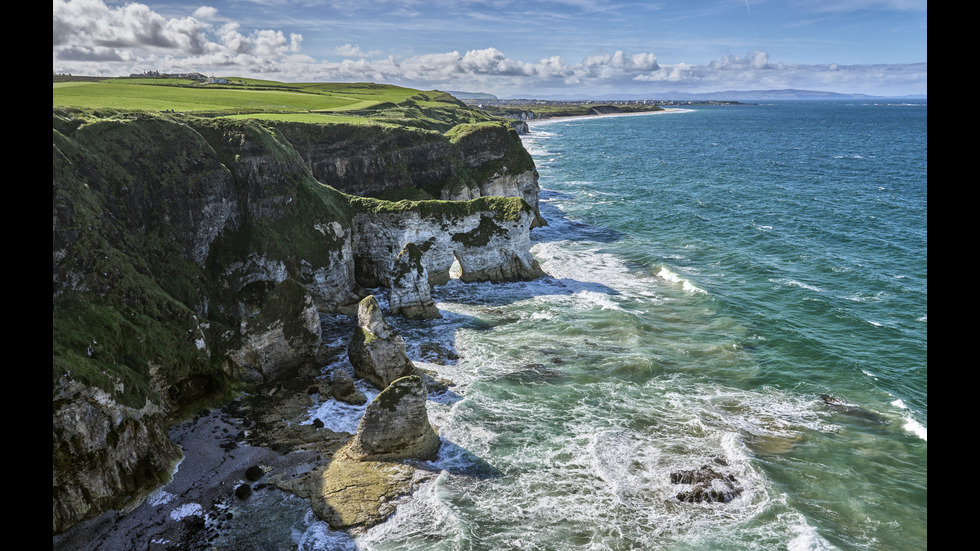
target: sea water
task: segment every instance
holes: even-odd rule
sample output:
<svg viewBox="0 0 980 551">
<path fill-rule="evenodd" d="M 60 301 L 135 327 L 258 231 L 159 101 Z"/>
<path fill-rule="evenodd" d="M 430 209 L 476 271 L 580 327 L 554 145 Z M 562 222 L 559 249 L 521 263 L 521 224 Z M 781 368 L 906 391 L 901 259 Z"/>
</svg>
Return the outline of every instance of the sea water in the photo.
<svg viewBox="0 0 980 551">
<path fill-rule="evenodd" d="M 441 550 L 925 550 L 927 535 L 927 346 L 926 101 L 794 101 L 739 105 L 695 106 L 647 115 L 540 121 L 522 138 L 540 173 L 540 209 L 549 226 L 532 230 L 534 256 L 550 276 L 533 282 L 468 284 L 455 280 L 432 291 L 443 318 L 426 323 L 387 318 L 402 333 L 417 364 L 455 382 L 452 392 L 429 400 L 429 413 L 444 442 L 438 459 L 427 466 L 440 474 L 402 502 L 393 518 L 358 537 L 340 540 L 315 522 L 295 538 L 300 549 Z M 707 465 L 733 478 L 740 492 L 728 502 L 687 502 L 677 496 L 690 487 L 672 482 L 671 474 Z M 430 362 L 420 344 L 435 341 L 457 353 L 457 360 Z M 361 408 L 332 412 L 338 430 L 352 430 Z"/>
</svg>

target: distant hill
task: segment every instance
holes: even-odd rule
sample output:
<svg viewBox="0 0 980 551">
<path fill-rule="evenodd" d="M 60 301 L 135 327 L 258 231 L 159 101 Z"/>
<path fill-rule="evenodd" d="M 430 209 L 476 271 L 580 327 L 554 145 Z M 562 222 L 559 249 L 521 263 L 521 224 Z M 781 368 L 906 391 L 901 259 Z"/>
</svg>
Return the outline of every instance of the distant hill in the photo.
<svg viewBox="0 0 980 551">
<path fill-rule="evenodd" d="M 564 95 L 534 96 L 535 99 L 559 101 L 590 100 L 608 101 L 619 100 L 740 100 L 819 99 L 874 99 L 887 97 L 862 94 L 847 94 L 823 91 L 786 89 L 774 90 L 728 91 L 704 93 L 672 92 L 638 94 L 634 93 L 622 94 L 608 94 L 591 96 L 577 95 Z M 527 96 L 512 96 L 505 99 L 516 99 L 527 98 Z M 909 96 L 920 99 L 925 99 L 925 95 Z"/>
<path fill-rule="evenodd" d="M 466 99 L 499 99 L 498 97 L 492 94 L 486 93 L 471 92 L 457 91 L 447 91 L 445 92 L 461 100 Z"/>
</svg>

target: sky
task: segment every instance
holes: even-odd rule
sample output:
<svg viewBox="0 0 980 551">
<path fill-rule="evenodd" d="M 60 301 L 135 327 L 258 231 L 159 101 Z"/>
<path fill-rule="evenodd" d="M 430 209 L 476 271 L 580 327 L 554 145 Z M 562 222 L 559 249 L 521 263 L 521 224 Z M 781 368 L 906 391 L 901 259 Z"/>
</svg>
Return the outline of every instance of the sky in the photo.
<svg viewBox="0 0 980 551">
<path fill-rule="evenodd" d="M 98 76 L 123 76 L 151 71 L 164 73 L 197 72 L 212 76 L 248 77 L 286 82 L 378 82 L 426 90 L 481 92 L 502 97 L 593 96 L 613 94 L 667 97 L 672 92 L 797 89 L 883 96 L 927 94 L 927 0 L 200 0 L 150 0 L 142 3 L 122 0 L 53 0 L 53 72 Z"/>
</svg>

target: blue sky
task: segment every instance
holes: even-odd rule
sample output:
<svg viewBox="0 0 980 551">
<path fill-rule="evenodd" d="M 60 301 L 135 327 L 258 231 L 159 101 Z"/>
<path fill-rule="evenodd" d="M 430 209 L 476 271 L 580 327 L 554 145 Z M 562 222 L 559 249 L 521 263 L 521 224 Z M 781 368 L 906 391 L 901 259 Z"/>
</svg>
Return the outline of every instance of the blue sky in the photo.
<svg viewBox="0 0 980 551">
<path fill-rule="evenodd" d="M 53 0 L 53 70 L 62 73 L 115 76 L 154 70 L 165 72 L 195 71 L 218 76 L 244 76 L 291 82 L 334 81 L 383 82 L 419 88 L 493 93 L 501 97 L 538 97 L 554 94 L 668 94 L 674 91 L 701 92 L 789 88 L 892 96 L 926 94 L 926 0 L 474 0 L 175 0 L 134 2 L 110 0 Z"/>
</svg>

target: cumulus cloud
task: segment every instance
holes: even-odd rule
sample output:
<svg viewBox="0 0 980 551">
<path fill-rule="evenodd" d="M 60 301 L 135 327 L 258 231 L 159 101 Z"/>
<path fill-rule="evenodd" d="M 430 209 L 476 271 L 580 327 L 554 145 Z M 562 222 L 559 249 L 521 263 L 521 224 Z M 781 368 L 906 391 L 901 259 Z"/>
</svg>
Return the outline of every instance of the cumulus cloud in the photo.
<svg viewBox="0 0 980 551">
<path fill-rule="evenodd" d="M 201 6 L 194 11 L 193 16 L 198 19 L 202 19 L 207 20 L 216 18 L 218 10 L 216 8 L 208 6 Z"/>
<path fill-rule="evenodd" d="M 298 34 L 285 35 L 281 30 L 257 30 L 243 35 L 234 22 L 217 27 L 205 21 L 218 19 L 218 10 L 204 5 L 196 9 L 193 16 L 167 19 L 144 4 L 132 3 L 111 7 L 102 0 L 53 0 L 53 58 L 56 72 L 63 65 L 62 72 L 106 72 L 123 73 L 149 69 L 174 70 L 204 70 L 208 67 L 272 67 L 275 61 L 283 61 L 301 50 L 302 36 Z"/>
<path fill-rule="evenodd" d="M 334 48 L 334 53 L 344 57 L 363 58 L 372 57 L 377 55 L 381 52 L 376 51 L 363 52 L 359 45 L 355 45 L 348 43 Z"/>
</svg>

